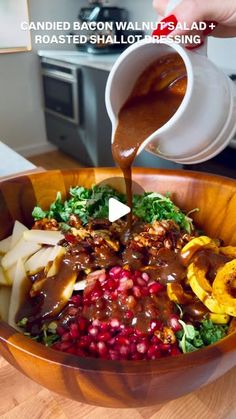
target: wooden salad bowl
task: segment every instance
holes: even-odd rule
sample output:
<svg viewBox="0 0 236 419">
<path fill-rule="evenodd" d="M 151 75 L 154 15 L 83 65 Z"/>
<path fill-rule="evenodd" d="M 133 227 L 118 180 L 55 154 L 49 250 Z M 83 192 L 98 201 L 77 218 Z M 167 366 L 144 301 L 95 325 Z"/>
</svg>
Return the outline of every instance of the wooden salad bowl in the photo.
<svg viewBox="0 0 236 419">
<path fill-rule="evenodd" d="M 18 332 L 2 321 L 0 325 L 0 354 L 11 364 L 24 374 L 49 389 L 61 395 L 81 402 L 108 407 L 136 407 L 156 404 L 177 398 L 215 380 L 236 365 L 236 333 L 233 333 L 219 342 L 201 350 L 179 356 L 151 361 L 112 361 L 78 357 L 53 350 L 31 340 Z M 193 216 L 195 222 L 210 236 L 224 239 L 226 244 L 236 245 L 236 183 L 231 179 L 205 174 L 187 172 L 136 168 L 133 172 L 134 180 L 147 191 L 170 192 L 175 203 L 187 212 L 196 207 L 201 210 Z M 121 177 L 119 169 L 100 169 L 82 169 L 66 171 L 55 171 L 32 174 L 11 179 L 0 184 L 0 240 L 11 233 L 13 222 L 17 219 L 30 227 L 33 221 L 31 216 L 32 208 L 37 204 L 46 209 L 54 199 L 58 190 L 65 196 L 70 186 L 81 185 L 88 187 L 105 179 Z"/>
</svg>

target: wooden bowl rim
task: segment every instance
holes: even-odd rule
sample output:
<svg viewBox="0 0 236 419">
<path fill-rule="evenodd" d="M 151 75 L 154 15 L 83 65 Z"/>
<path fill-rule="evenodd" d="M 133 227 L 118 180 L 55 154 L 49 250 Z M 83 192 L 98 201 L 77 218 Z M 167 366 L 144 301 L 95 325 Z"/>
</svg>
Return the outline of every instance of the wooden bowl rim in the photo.
<svg viewBox="0 0 236 419">
<path fill-rule="evenodd" d="M 172 357 L 162 358 L 155 360 L 143 361 L 119 361 L 105 360 L 97 358 L 86 358 L 54 350 L 39 343 L 33 341 L 14 329 L 6 322 L 0 320 L 0 341 L 6 342 L 8 347 L 12 346 L 25 353 L 46 361 L 52 363 L 68 368 L 72 368 L 79 371 L 80 370 L 92 371 L 96 370 L 122 374 L 149 374 L 167 372 L 167 370 L 177 371 L 183 368 L 183 361 L 187 368 L 189 364 L 205 364 L 208 360 L 214 361 L 225 355 L 226 353 L 236 351 L 236 331 L 216 343 L 209 346 L 190 353 L 182 354 Z M 236 187 L 235 179 L 207 173 L 181 170 L 146 168 L 135 167 L 132 171 L 134 175 L 155 175 L 159 174 L 164 176 L 185 179 L 203 180 L 230 186 Z M 76 173 L 82 171 L 91 172 L 95 171 L 101 173 L 108 170 L 116 175 L 121 174 L 121 171 L 117 168 L 80 168 L 69 170 L 53 170 L 14 177 L 7 180 L 0 180 L 0 184 L 5 183 L 20 182 L 23 178 L 32 176 L 36 178 L 46 174 L 53 174 L 60 173 L 64 175 L 71 173 Z M 16 343 L 9 338 L 14 335 L 17 336 L 20 343 Z M 31 345 L 31 351 L 22 347 L 21 342 L 27 346 Z"/>
</svg>

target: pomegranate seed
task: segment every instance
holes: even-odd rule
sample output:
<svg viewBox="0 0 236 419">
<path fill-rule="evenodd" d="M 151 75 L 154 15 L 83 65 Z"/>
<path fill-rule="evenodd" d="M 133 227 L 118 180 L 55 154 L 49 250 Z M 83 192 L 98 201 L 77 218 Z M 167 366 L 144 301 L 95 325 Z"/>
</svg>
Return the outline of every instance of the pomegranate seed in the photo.
<svg viewBox="0 0 236 419">
<path fill-rule="evenodd" d="M 89 326 L 88 331 L 88 332 L 91 336 L 95 337 L 97 336 L 99 331 L 98 328 L 93 326 Z"/>
<path fill-rule="evenodd" d="M 69 332 L 67 332 L 63 334 L 61 338 L 62 342 L 70 341 L 71 340 L 71 336 Z"/>
<path fill-rule="evenodd" d="M 137 328 L 135 328 L 135 333 L 139 338 L 143 337 L 146 337 L 146 333 Z"/>
<path fill-rule="evenodd" d="M 92 292 L 90 298 L 92 303 L 93 302 L 94 302 L 101 297 L 102 297 L 103 293 L 104 292 L 100 289 L 96 289 L 96 290 Z"/>
<path fill-rule="evenodd" d="M 108 351 L 107 350 L 106 344 L 103 342 L 98 342 L 97 346 L 99 354 L 100 355 L 103 357 L 106 356 Z"/>
<path fill-rule="evenodd" d="M 100 327 L 101 332 L 104 332 L 109 330 L 109 326 L 108 323 L 104 322 L 101 322 Z"/>
<path fill-rule="evenodd" d="M 163 285 L 157 282 L 153 284 L 152 283 L 149 287 L 149 290 L 150 294 L 157 294 L 161 291 L 163 291 L 164 287 Z"/>
<path fill-rule="evenodd" d="M 127 279 L 127 280 L 121 283 L 120 284 L 118 288 L 119 291 L 124 291 L 132 288 L 133 286 L 133 280 L 129 279 Z"/>
<path fill-rule="evenodd" d="M 67 351 L 69 347 L 73 346 L 72 345 L 72 343 L 70 342 L 62 342 L 60 345 L 60 350 L 63 351 Z"/>
<path fill-rule="evenodd" d="M 122 335 L 127 337 L 128 336 L 132 335 L 134 331 L 133 327 L 129 327 L 127 326 L 123 329 L 122 334 Z"/>
<path fill-rule="evenodd" d="M 116 336 L 115 340 L 118 345 L 129 345 L 129 338 L 128 340 L 125 336 L 119 335 L 117 336 Z"/>
<path fill-rule="evenodd" d="M 142 287 L 146 285 L 146 282 L 143 278 L 139 277 L 138 277 L 136 281 L 138 285 Z"/>
<path fill-rule="evenodd" d="M 132 342 L 130 345 L 130 353 L 133 354 L 137 352 L 137 350 L 136 346 L 137 346 L 135 342 Z"/>
<path fill-rule="evenodd" d="M 177 332 L 181 330 L 182 328 L 182 327 L 178 320 L 179 320 L 179 317 L 176 315 L 172 315 L 169 319 L 168 323 L 170 327 L 171 327 L 174 332 Z"/>
<path fill-rule="evenodd" d="M 100 327 L 101 323 L 100 320 L 96 319 L 94 321 L 93 319 L 92 326 L 99 327 Z"/>
<path fill-rule="evenodd" d="M 82 332 L 86 330 L 87 329 L 87 325 L 88 323 L 86 319 L 82 317 L 79 317 L 77 321 L 79 330 Z"/>
<path fill-rule="evenodd" d="M 152 343 L 157 344 L 161 343 L 161 341 L 158 337 L 154 335 L 153 337 L 152 335 L 151 341 Z"/>
<path fill-rule="evenodd" d="M 102 285 L 106 280 L 107 276 L 104 272 L 104 274 L 101 274 L 99 277 L 99 281 Z"/>
<path fill-rule="evenodd" d="M 113 346 L 115 343 L 115 337 L 112 337 L 108 342 L 109 346 Z"/>
<path fill-rule="evenodd" d="M 115 291 L 110 294 L 110 298 L 114 301 L 118 300 L 117 299 L 118 294 L 117 290 Z"/>
<path fill-rule="evenodd" d="M 141 290 L 139 286 L 133 286 L 132 291 L 133 291 L 133 295 L 137 298 L 140 298 L 142 295 Z"/>
<path fill-rule="evenodd" d="M 171 349 L 171 345 L 169 344 L 160 343 L 159 346 L 161 351 L 165 353 L 169 351 Z"/>
<path fill-rule="evenodd" d="M 120 323 L 118 319 L 113 318 L 113 319 L 110 320 L 110 326 L 113 328 L 118 328 L 120 325 Z"/>
<path fill-rule="evenodd" d="M 135 361 L 142 360 L 143 358 L 143 354 L 136 352 L 135 354 L 134 352 L 131 356 L 131 359 Z"/>
<path fill-rule="evenodd" d="M 114 267 L 110 269 L 109 274 L 111 277 L 116 277 L 121 273 L 122 269 L 121 267 L 117 266 L 118 267 Z"/>
<path fill-rule="evenodd" d="M 75 339 L 79 337 L 79 328 L 77 323 L 72 323 L 70 326 L 70 333 L 72 338 Z"/>
<path fill-rule="evenodd" d="M 72 234 L 66 234 L 65 237 L 65 239 L 68 243 L 73 244 L 77 242 L 77 241 L 76 237 Z"/>
<path fill-rule="evenodd" d="M 66 351 L 68 353 L 75 355 L 77 355 L 77 349 L 73 346 L 69 347 Z"/>
<path fill-rule="evenodd" d="M 78 308 L 71 306 L 73 307 L 69 307 L 67 313 L 69 316 L 73 317 L 77 315 L 78 313 Z"/>
<path fill-rule="evenodd" d="M 119 276 L 121 277 L 119 278 L 128 277 L 126 278 L 131 278 L 132 277 L 132 273 L 130 271 L 122 269 Z"/>
<path fill-rule="evenodd" d="M 124 318 L 128 320 L 130 320 L 134 317 L 134 313 L 130 310 L 127 310 L 124 314 Z"/>
<path fill-rule="evenodd" d="M 76 343 L 77 347 L 79 348 L 83 348 L 88 349 L 92 341 L 92 337 L 88 335 L 83 335 L 85 336 L 81 336 L 79 340 Z"/>
<path fill-rule="evenodd" d="M 131 335 L 133 336 L 129 336 L 131 337 L 129 338 L 131 343 L 135 343 L 135 345 L 138 341 L 138 337 L 134 335 Z M 136 344 L 135 346 L 135 351 L 136 349 Z"/>
<path fill-rule="evenodd" d="M 113 360 L 119 360 L 119 353 L 117 351 L 113 350 L 110 349 L 109 351 L 110 359 Z"/>
<path fill-rule="evenodd" d="M 59 326 L 58 326 L 56 330 L 56 331 L 59 336 L 63 336 L 65 332 L 65 329 L 63 327 Z"/>
<path fill-rule="evenodd" d="M 115 280 L 111 279 L 109 279 L 106 284 L 106 289 L 113 291 L 117 288 L 117 284 L 116 284 Z"/>
<path fill-rule="evenodd" d="M 104 333 L 100 333 L 98 336 L 98 341 L 105 342 L 109 341 L 111 338 L 111 334 L 108 332 L 102 332 Z"/>
<path fill-rule="evenodd" d="M 97 344 L 96 343 L 92 341 L 90 345 L 89 346 L 89 351 L 93 353 L 96 353 L 97 351 Z"/>
<path fill-rule="evenodd" d="M 120 354 L 123 356 L 127 357 L 129 355 L 130 351 L 130 350 L 129 346 L 123 345 L 121 345 L 119 349 Z"/>
<path fill-rule="evenodd" d="M 143 341 L 143 342 L 137 344 L 136 348 L 138 353 L 145 354 L 148 350 L 148 346 L 147 342 Z"/>
<path fill-rule="evenodd" d="M 153 332 L 157 330 L 163 329 L 162 328 L 162 323 L 158 320 L 151 320 L 150 323 L 149 330 Z"/>
<path fill-rule="evenodd" d="M 182 353 L 181 352 L 179 349 L 180 348 L 174 347 L 172 347 L 170 352 L 172 356 L 176 356 Z"/>
<path fill-rule="evenodd" d="M 149 275 L 145 272 L 143 274 L 142 272 L 142 277 L 147 283 L 149 280 Z"/>
<path fill-rule="evenodd" d="M 158 345 L 151 345 L 148 350 L 147 355 L 148 358 L 153 360 L 161 357 L 161 352 Z"/>
</svg>

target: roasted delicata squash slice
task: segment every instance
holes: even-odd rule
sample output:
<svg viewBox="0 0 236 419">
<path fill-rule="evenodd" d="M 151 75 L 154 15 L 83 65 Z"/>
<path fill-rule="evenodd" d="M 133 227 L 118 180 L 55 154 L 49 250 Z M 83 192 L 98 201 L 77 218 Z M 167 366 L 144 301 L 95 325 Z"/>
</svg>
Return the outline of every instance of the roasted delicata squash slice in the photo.
<svg viewBox="0 0 236 419">
<path fill-rule="evenodd" d="M 228 324 L 229 320 L 230 320 L 230 316 L 227 314 L 221 314 L 213 313 L 209 313 L 208 318 L 209 316 L 209 320 L 210 320 L 215 324 L 220 324 L 224 325 Z"/>
<path fill-rule="evenodd" d="M 227 314 L 224 307 L 221 305 L 212 293 L 212 288 L 209 282 L 205 276 L 205 270 L 198 268 L 193 262 L 188 268 L 187 272 L 188 282 L 193 291 L 202 302 L 212 313 L 221 314 Z"/>
<path fill-rule="evenodd" d="M 212 239 L 207 236 L 200 236 L 193 239 L 184 246 L 181 251 L 181 258 L 185 266 L 187 266 L 191 260 L 191 259 L 196 252 L 202 248 L 206 248 L 212 250 L 216 253 L 219 253 L 219 249 L 217 241 L 216 241 Z"/>
<path fill-rule="evenodd" d="M 217 300 L 224 308 L 226 314 L 236 317 L 236 299 L 233 295 L 232 291 L 236 292 L 236 259 L 234 259 L 227 263 L 221 268 L 218 271 L 212 286 L 213 290 L 213 295 Z"/>
<path fill-rule="evenodd" d="M 192 302 L 193 300 L 193 295 L 185 291 L 180 283 L 168 283 L 167 286 L 167 293 L 170 300 L 178 304 L 188 304 Z"/>
<path fill-rule="evenodd" d="M 220 253 L 226 256 L 227 257 L 232 258 L 236 258 L 236 247 L 232 246 L 228 246 L 224 247 L 220 247 L 219 249 Z"/>
</svg>

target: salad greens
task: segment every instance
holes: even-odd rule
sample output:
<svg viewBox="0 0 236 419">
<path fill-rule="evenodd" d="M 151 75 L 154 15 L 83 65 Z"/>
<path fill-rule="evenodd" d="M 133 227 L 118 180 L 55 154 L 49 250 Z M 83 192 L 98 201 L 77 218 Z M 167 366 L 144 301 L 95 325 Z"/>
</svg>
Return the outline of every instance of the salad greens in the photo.
<svg viewBox="0 0 236 419">
<path fill-rule="evenodd" d="M 182 327 L 182 330 L 176 333 L 176 335 L 179 341 L 179 345 L 183 353 L 190 352 L 197 350 L 201 348 L 215 343 L 227 335 L 228 326 L 218 325 L 214 324 L 209 320 L 204 320 L 197 330 L 193 325 L 187 324 L 184 321 L 178 320 Z"/>
<path fill-rule="evenodd" d="M 50 206 L 49 210 L 45 211 L 37 205 L 34 209 L 32 214 L 35 220 L 39 220 L 43 218 L 53 218 L 64 224 L 67 223 L 71 214 L 77 215 L 81 220 L 83 224 L 87 223 L 90 217 L 95 218 L 108 218 L 109 199 L 113 197 L 124 203 L 125 203 L 125 195 L 121 193 L 109 186 L 94 186 L 90 189 L 78 186 L 70 188 L 70 196 L 64 203 L 60 192 L 57 193 L 56 200 Z M 133 214 L 146 222 L 151 223 L 155 220 L 172 220 L 178 224 L 181 229 L 191 232 L 193 227 L 191 218 L 184 214 L 171 200 L 168 193 L 164 196 L 158 193 L 150 192 L 139 195 L 133 195 Z"/>
</svg>

